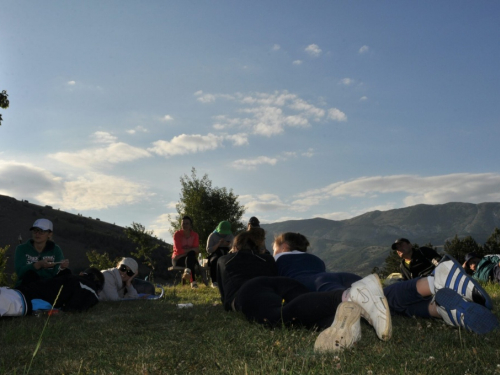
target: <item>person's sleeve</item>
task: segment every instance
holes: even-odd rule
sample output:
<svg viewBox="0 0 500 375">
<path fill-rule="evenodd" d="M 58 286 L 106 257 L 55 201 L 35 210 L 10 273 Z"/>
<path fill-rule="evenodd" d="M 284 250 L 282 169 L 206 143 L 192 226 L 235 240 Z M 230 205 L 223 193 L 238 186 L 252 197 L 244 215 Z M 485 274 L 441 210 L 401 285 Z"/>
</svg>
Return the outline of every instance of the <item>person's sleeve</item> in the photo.
<svg viewBox="0 0 500 375">
<path fill-rule="evenodd" d="M 135 288 L 131 285 L 126 287 L 127 291 L 127 292 L 124 296 L 124 298 L 138 298 L 138 294 Z"/>
<path fill-rule="evenodd" d="M 120 300 L 120 296 L 119 296 L 117 287 L 113 281 L 115 279 L 111 277 L 105 277 L 105 282 L 102 291 L 100 292 L 101 300 L 113 301 L 117 301 Z"/>
<path fill-rule="evenodd" d="M 28 264 L 26 264 L 26 255 L 24 251 L 23 250 L 22 246 L 18 246 L 16 249 L 15 254 L 15 271 L 17 275 L 18 279 L 22 279 L 24 275 L 28 270 L 32 270 L 37 271 L 34 266 L 34 263 Z"/>
<path fill-rule="evenodd" d="M 63 260 L 64 258 L 63 252 L 59 246 L 55 245 L 54 254 L 54 262 L 59 262 Z M 53 277 L 57 275 L 60 271 L 60 265 L 58 264 L 53 268 L 52 273 L 52 275 Z"/>
<path fill-rule="evenodd" d="M 213 248 L 216 242 L 216 235 L 215 237 L 214 233 L 211 233 L 208 238 L 207 242 L 207 246 L 206 249 L 207 253 L 212 254 L 210 253 L 214 252 Z"/>
</svg>

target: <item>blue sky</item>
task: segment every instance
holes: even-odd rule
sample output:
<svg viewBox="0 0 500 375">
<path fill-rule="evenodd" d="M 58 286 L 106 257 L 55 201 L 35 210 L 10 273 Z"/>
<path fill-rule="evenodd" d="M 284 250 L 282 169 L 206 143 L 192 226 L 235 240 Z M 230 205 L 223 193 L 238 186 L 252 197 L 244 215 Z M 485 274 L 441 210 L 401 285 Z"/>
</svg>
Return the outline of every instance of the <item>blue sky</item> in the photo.
<svg viewBox="0 0 500 375">
<path fill-rule="evenodd" d="M 170 240 L 168 214 L 174 214 L 180 191 L 179 178 L 195 167 L 200 177 L 206 173 L 215 186 L 231 188 L 248 210 L 244 218 L 256 215 L 263 223 L 318 217 L 341 220 L 375 210 L 387 210 L 421 203 L 436 204 L 456 201 L 476 203 L 500 201 L 499 149 L 500 129 L 500 2 L 490 1 L 379 1 L 87 1 L 83 2 L 51 1 L 35 2 L 2 0 L 0 15 L 0 90 L 8 90 L 11 107 L 1 111 L 4 120 L 0 129 L 0 193 L 125 226 L 138 221 L 166 240 Z"/>
</svg>

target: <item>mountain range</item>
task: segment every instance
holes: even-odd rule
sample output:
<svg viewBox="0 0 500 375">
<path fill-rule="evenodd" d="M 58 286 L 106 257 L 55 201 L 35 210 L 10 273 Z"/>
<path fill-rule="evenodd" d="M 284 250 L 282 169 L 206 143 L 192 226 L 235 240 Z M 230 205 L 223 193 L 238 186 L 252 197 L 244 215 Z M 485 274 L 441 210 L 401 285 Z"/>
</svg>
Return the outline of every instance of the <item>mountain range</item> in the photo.
<svg viewBox="0 0 500 375">
<path fill-rule="evenodd" d="M 389 254 L 391 244 L 398 238 L 403 237 L 421 245 L 430 243 L 441 251 L 445 242 L 457 236 L 461 238 L 471 235 L 478 243 L 483 244 L 496 227 L 500 227 L 500 202 L 474 204 L 455 202 L 437 205 L 426 205 L 422 204 L 404 208 L 385 211 L 373 211 L 350 219 L 337 221 L 319 218 L 300 220 L 294 220 L 262 225 L 266 232 L 266 247 L 272 251 L 272 239 L 281 232 L 298 232 L 306 236 L 311 244 L 310 251 L 324 260 L 330 271 L 352 272 L 362 275 L 368 274 L 374 267 L 382 267 L 386 258 Z M 97 218 L 85 217 L 79 214 L 72 214 L 47 206 L 41 206 L 11 197 L 0 195 L 0 248 L 9 245 L 6 273 L 14 273 L 14 253 L 20 237 L 25 241 L 31 238 L 29 229 L 35 220 L 44 217 L 54 222 L 54 240 L 62 249 L 74 271 L 79 271 L 89 264 L 85 253 L 91 250 L 108 253 L 112 259 L 119 256 L 128 256 L 136 247 L 125 235 L 124 228 Z M 154 252 L 159 265 L 157 273 L 166 277 L 166 269 L 170 264 L 171 245 L 159 240 L 161 247 Z M 143 268 L 140 273 L 147 274 L 147 269 Z"/>
</svg>

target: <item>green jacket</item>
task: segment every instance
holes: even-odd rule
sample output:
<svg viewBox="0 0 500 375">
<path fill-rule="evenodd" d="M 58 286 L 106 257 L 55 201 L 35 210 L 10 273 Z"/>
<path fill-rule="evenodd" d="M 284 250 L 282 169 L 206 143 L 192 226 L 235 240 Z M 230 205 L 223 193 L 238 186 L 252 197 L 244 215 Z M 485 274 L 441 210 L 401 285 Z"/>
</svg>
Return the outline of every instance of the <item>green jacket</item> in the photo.
<svg viewBox="0 0 500 375">
<path fill-rule="evenodd" d="M 56 265 L 52 268 L 44 268 L 36 270 L 33 264 L 44 259 L 50 262 L 61 262 L 64 258 L 61 248 L 52 241 L 48 241 L 43 251 L 40 253 L 33 247 L 33 240 L 30 240 L 25 243 L 17 246 L 15 252 L 15 269 L 18 279 L 16 286 L 20 285 L 23 278 L 27 271 L 32 270 L 36 272 L 42 279 L 49 279 L 55 276 L 59 271 L 59 265 Z"/>
<path fill-rule="evenodd" d="M 492 272 L 495 267 L 499 265 L 500 260 L 500 256 L 496 255 L 487 255 L 481 259 L 477 266 L 477 268 L 473 275 L 475 279 L 486 282 L 490 281 L 492 276 Z"/>
</svg>

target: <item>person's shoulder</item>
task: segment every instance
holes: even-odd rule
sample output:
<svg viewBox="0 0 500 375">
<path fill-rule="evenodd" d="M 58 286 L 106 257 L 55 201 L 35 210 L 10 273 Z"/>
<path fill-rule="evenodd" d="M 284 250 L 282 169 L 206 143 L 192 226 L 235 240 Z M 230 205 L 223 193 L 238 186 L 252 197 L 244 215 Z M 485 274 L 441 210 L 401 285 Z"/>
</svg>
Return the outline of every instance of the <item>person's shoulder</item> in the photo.
<svg viewBox="0 0 500 375">
<path fill-rule="evenodd" d="M 438 254 L 436 250 L 432 248 L 426 247 L 420 247 L 419 249 L 423 254 L 430 255 L 428 254 L 433 255 Z"/>
</svg>

